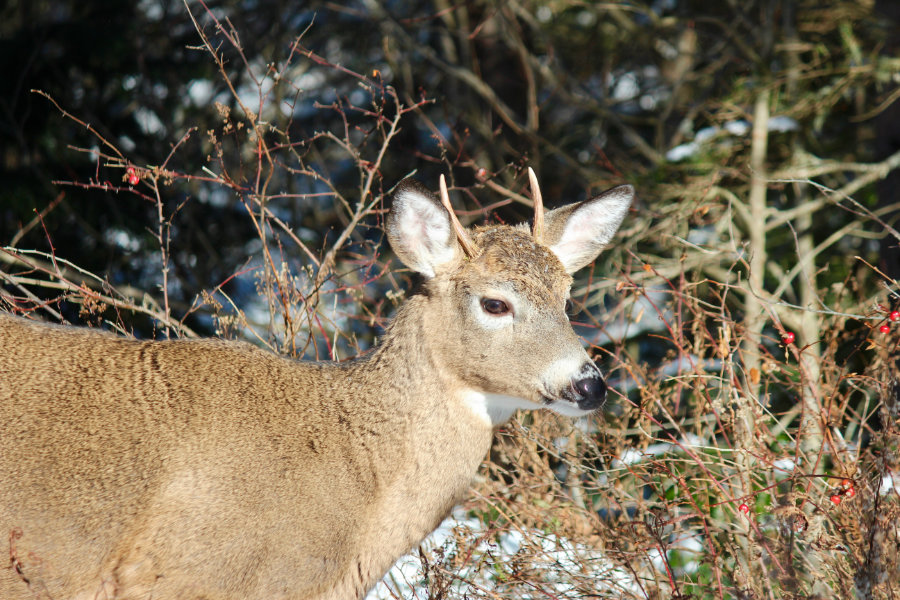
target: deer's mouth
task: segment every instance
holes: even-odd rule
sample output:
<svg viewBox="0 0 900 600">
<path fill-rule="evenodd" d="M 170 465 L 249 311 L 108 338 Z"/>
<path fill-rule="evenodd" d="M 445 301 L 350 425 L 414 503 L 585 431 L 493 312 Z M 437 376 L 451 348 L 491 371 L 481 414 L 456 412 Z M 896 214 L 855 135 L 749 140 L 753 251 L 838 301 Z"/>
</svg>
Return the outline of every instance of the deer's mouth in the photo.
<svg viewBox="0 0 900 600">
<path fill-rule="evenodd" d="M 542 406 L 568 416 L 579 416 L 588 414 L 604 406 L 606 402 L 606 384 L 599 378 L 596 383 L 591 385 L 589 389 L 578 390 L 579 382 L 573 382 L 558 394 L 551 394 L 541 389 L 540 398 Z M 585 388 L 584 382 L 580 382 L 582 388 Z"/>
</svg>

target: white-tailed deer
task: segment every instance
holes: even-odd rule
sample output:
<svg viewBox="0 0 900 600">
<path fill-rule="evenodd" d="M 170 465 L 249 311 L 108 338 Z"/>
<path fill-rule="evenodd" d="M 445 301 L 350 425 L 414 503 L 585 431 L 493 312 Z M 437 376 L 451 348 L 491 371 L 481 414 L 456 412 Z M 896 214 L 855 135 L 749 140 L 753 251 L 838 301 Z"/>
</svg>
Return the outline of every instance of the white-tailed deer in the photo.
<svg viewBox="0 0 900 600">
<path fill-rule="evenodd" d="M 492 441 L 492 429 L 521 408 L 548 408 L 570 416 L 585 415 L 603 404 L 607 386 L 569 324 L 565 311 L 572 273 L 590 263 L 619 227 L 633 197 L 631 186 L 620 186 L 592 199 L 544 213 L 538 201 L 534 227 L 492 226 L 466 231 L 453 216 L 442 180 L 444 203 L 414 181 L 399 184 L 387 222 L 388 239 L 400 260 L 425 278 L 421 291 L 402 304 L 378 348 L 346 364 L 297 362 L 246 344 L 214 340 L 139 341 L 84 329 L 41 324 L 0 314 L 0 531 L 9 547 L 9 564 L 0 571 L 1 599 L 106 600 L 361 599 L 398 557 L 422 540 L 465 494 Z"/>
</svg>

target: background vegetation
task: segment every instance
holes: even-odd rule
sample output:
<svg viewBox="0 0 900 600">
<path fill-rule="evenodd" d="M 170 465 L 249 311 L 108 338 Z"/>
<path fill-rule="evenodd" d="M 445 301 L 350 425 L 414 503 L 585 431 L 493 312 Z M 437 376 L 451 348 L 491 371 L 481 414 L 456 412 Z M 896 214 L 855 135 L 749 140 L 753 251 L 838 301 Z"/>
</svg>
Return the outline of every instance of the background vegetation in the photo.
<svg viewBox="0 0 900 600">
<path fill-rule="evenodd" d="M 369 348 L 412 282 L 385 245 L 381 225 L 391 188 L 410 173 L 432 186 L 445 172 L 462 219 L 524 221 L 531 214 L 524 167 L 536 169 L 548 204 L 575 201 L 622 181 L 636 185 L 639 199 L 613 246 L 576 285 L 579 330 L 610 378 L 616 407 L 605 417 L 577 423 L 540 413 L 521 415 L 502 431 L 456 526 L 420 551 L 420 561 L 375 590 L 380 597 L 477 598 L 687 597 L 706 598 L 894 598 L 900 589 L 900 385 L 896 384 L 900 307 L 898 232 L 900 141 L 900 9 L 895 2 L 784 0 L 509 1 L 355 2 L 33 0 L 0 7 L 0 309 L 42 318 L 104 327 L 143 337 L 211 335 L 248 339 L 295 357 L 345 359 Z"/>
</svg>

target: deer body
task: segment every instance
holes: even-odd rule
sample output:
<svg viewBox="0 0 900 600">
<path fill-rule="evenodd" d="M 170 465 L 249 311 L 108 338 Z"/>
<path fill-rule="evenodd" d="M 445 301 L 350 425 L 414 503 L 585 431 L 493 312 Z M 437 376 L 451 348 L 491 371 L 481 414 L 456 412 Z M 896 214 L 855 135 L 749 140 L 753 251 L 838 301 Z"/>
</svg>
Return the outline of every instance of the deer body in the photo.
<svg viewBox="0 0 900 600">
<path fill-rule="evenodd" d="M 571 206 L 547 213 L 548 245 L 535 242 L 523 228 L 493 227 L 474 233 L 476 256 L 466 257 L 451 230 L 451 218 L 432 195 L 412 183 L 401 184 L 389 222 L 389 237 L 400 259 L 427 278 L 422 291 L 402 305 L 379 346 L 365 356 L 343 364 L 298 362 L 240 343 L 208 340 L 138 341 L 83 329 L 44 325 L 0 314 L 0 533 L 9 540 L 10 567 L 0 570 L 0 598 L 191 600 L 258 599 L 339 600 L 363 597 L 396 559 L 433 530 L 465 493 L 491 442 L 492 429 L 519 408 L 546 406 L 568 414 L 585 414 L 603 403 L 603 380 L 581 347 L 563 312 L 572 270 L 597 254 L 571 238 Z M 631 197 L 630 189 L 618 188 L 614 196 L 572 206 L 604 206 L 588 236 L 604 245 L 620 223 Z"/>
</svg>

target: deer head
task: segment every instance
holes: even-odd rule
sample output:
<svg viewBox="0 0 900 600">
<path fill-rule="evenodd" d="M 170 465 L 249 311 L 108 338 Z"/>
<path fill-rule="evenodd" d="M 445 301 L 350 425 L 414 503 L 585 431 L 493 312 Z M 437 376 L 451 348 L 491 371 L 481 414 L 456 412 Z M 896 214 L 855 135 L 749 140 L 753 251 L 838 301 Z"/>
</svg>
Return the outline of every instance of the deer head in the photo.
<svg viewBox="0 0 900 600">
<path fill-rule="evenodd" d="M 386 227 L 391 245 L 402 262 L 425 278 L 424 335 L 430 338 L 427 347 L 438 356 L 436 361 L 471 408 L 495 425 L 507 420 L 515 409 L 544 407 L 569 416 L 583 415 L 603 405 L 607 384 L 571 328 L 566 312 L 573 273 L 591 263 L 616 232 L 628 210 L 634 194 L 632 186 L 619 186 L 590 199 L 545 212 L 533 172 L 531 176 L 536 212 L 533 227 L 496 225 L 466 231 L 453 213 L 442 176 L 440 199 L 415 181 L 406 180 L 398 186 Z"/>
</svg>

